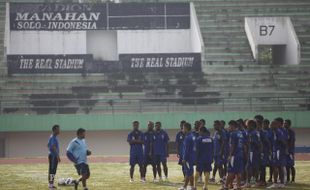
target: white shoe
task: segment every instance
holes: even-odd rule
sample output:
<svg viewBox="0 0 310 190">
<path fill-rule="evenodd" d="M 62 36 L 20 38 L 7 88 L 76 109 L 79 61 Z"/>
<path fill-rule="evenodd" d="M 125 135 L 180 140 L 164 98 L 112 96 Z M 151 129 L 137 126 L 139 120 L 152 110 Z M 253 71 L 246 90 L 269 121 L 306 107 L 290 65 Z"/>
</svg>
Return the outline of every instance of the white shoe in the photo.
<svg viewBox="0 0 310 190">
<path fill-rule="evenodd" d="M 156 178 L 154 178 L 153 181 L 155 183 L 159 182 L 160 181 Z"/>
<path fill-rule="evenodd" d="M 202 177 L 200 176 L 198 180 L 198 183 L 202 183 Z"/>
<path fill-rule="evenodd" d="M 132 183 L 135 181 L 132 179 L 131 178 L 129 182 Z"/>
<path fill-rule="evenodd" d="M 279 184 L 278 183 L 278 188 L 285 188 L 285 184 L 281 184 L 283 183 Z"/>
<path fill-rule="evenodd" d="M 183 187 L 178 188 L 178 190 L 186 190 L 186 188 L 182 186 Z"/>
<path fill-rule="evenodd" d="M 145 183 L 146 182 L 145 178 L 141 178 L 140 181 L 141 183 Z"/>
<path fill-rule="evenodd" d="M 269 189 L 279 188 L 279 185 L 276 183 L 274 183 L 270 186 L 266 188 Z"/>
</svg>

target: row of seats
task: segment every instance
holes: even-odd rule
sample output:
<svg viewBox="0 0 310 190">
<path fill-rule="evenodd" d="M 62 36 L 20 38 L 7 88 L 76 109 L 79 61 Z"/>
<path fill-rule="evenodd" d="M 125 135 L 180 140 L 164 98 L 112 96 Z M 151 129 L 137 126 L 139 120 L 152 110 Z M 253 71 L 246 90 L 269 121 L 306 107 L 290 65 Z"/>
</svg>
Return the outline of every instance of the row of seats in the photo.
<svg viewBox="0 0 310 190">
<path fill-rule="evenodd" d="M 138 73 L 134 74 L 124 73 L 76 75 L 24 75 L 8 77 L 6 64 L 3 60 L 3 41 L 0 40 L 0 83 L 1 100 L 0 105 L 0 113 L 13 114 L 84 113 L 138 112 L 179 111 L 264 111 L 309 110 L 310 78 L 310 37 L 309 24 L 310 2 L 303 0 L 280 0 L 194 0 L 204 42 L 203 61 L 202 65 L 203 71 L 196 73 Z M 287 16 L 291 17 L 301 44 L 301 65 L 259 65 L 253 60 L 250 48 L 244 30 L 244 16 Z M 0 2 L 0 35 L 4 36 L 5 4 Z M 180 0 L 137 0 L 134 2 L 180 2 Z M 34 2 L 42 2 L 45 0 L 30 0 Z M 25 2 L 21 0 L 14 1 Z"/>
</svg>

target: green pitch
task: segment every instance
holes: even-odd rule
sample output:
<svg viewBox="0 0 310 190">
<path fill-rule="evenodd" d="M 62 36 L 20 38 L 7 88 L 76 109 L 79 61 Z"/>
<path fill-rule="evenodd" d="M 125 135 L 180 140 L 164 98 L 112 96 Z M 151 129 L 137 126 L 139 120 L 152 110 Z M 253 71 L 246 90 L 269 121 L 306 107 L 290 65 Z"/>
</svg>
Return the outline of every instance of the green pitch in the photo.
<svg viewBox="0 0 310 190">
<path fill-rule="evenodd" d="M 128 172 L 129 168 L 128 164 L 106 163 L 96 163 L 94 164 L 90 163 L 91 175 L 90 179 L 88 182 L 88 186 L 90 190 L 110 190 L 108 189 L 122 190 L 174 190 L 181 186 L 182 176 L 179 166 L 174 162 L 169 163 L 169 182 L 152 183 L 151 172 L 151 167 L 148 168 L 147 180 L 148 182 L 143 184 L 139 182 L 138 169 L 136 167 L 135 180 L 137 180 L 133 183 L 129 183 Z M 31 164 L 25 165 L 20 164 L 16 165 L 0 165 L 0 190 L 30 190 L 42 190 L 47 189 L 47 164 Z M 295 190 L 303 190 L 310 189 L 310 162 L 297 162 L 296 171 L 297 171 L 296 184 L 289 185 L 286 189 Z M 60 163 L 58 169 L 57 178 L 68 177 L 78 178 L 73 165 Z M 215 190 L 219 188 L 219 185 L 209 185 L 209 190 Z M 60 187 L 60 189 L 73 189 L 73 187 Z"/>
</svg>

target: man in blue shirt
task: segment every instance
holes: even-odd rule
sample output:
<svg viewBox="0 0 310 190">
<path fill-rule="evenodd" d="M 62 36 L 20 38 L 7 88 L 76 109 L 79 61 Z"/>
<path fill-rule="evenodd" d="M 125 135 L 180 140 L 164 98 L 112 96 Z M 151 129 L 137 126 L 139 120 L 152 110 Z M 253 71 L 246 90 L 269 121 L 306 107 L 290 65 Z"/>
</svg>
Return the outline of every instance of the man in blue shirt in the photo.
<svg viewBox="0 0 310 190">
<path fill-rule="evenodd" d="M 259 124 L 259 129 L 260 137 L 262 145 L 262 149 L 260 167 L 260 180 L 257 186 L 265 186 L 267 185 L 266 178 L 266 168 L 269 164 L 270 163 L 271 147 L 270 137 L 269 126 L 264 125 L 264 121 L 265 123 L 269 123 L 263 119 L 261 127 Z"/>
<path fill-rule="evenodd" d="M 140 172 L 141 182 L 145 182 L 144 170 L 144 166 L 143 149 L 144 139 L 143 134 L 139 129 L 139 123 L 138 121 L 134 121 L 132 124 L 133 126 L 133 131 L 128 134 L 127 141 L 129 143 L 130 147 L 130 182 L 133 182 L 134 169 L 136 164 L 138 164 L 140 169 Z"/>
<path fill-rule="evenodd" d="M 180 131 L 177 133 L 175 141 L 176 143 L 177 156 L 179 159 L 178 164 L 182 166 L 183 149 L 183 142 L 185 138 L 185 134 L 183 132 L 183 127 L 186 122 L 187 121 L 182 120 L 180 123 Z M 185 179 L 185 173 L 183 172 L 183 175 Z M 183 169 L 181 170 L 183 171 Z"/>
<path fill-rule="evenodd" d="M 90 178 L 90 173 L 89 166 L 87 160 L 87 156 L 91 155 L 91 151 L 89 150 L 85 141 L 85 136 L 86 130 L 80 127 L 77 131 L 77 137 L 72 140 L 69 144 L 67 148 L 67 155 L 68 159 L 74 163 L 77 171 L 77 173 L 82 177 L 78 180 L 74 181 L 75 185 L 75 189 L 77 189 L 79 183 L 81 180 L 84 190 L 88 190 L 86 180 Z"/>
<path fill-rule="evenodd" d="M 213 153 L 213 141 L 206 127 L 200 127 L 200 135 L 196 141 L 196 151 L 197 157 L 195 181 L 194 186 L 197 187 L 198 178 L 201 176 L 201 173 L 204 173 L 205 177 L 204 186 L 203 185 L 203 190 L 207 190 L 207 184 L 208 186 L 210 172 L 212 171 Z"/>
<path fill-rule="evenodd" d="M 272 121 L 271 126 L 273 132 L 272 145 L 272 159 L 273 173 L 274 181 L 273 185 L 272 185 L 267 188 L 281 188 L 285 187 L 284 182 L 284 175 L 283 169 L 286 165 L 286 159 L 284 145 L 286 143 L 284 139 L 285 139 L 283 132 L 280 128 L 282 124 L 281 118 L 276 118 L 276 119 Z M 278 176 L 280 179 L 280 184 L 278 184 Z"/>
<path fill-rule="evenodd" d="M 185 190 L 187 189 L 193 190 L 194 182 L 194 178 L 193 173 L 194 175 L 194 168 L 193 170 L 195 159 L 196 161 L 195 138 L 192 132 L 191 131 L 191 124 L 187 123 L 185 123 L 183 129 L 183 133 L 185 134 L 185 138 L 183 144 L 183 155 L 182 162 L 185 175 L 185 179 L 184 186 L 180 187 L 179 190 Z M 187 187 L 190 182 L 190 187 L 188 188 Z"/>
<path fill-rule="evenodd" d="M 288 151 L 289 155 L 287 157 L 287 181 L 292 183 L 295 182 L 295 175 L 296 171 L 294 166 L 295 164 L 294 156 L 295 150 L 295 133 L 291 128 L 291 120 L 287 119 L 284 123 L 284 127 L 287 129 L 288 135 Z M 289 177 L 291 177 L 292 174 L 292 178 Z M 289 180 L 291 179 L 291 181 Z"/>
<path fill-rule="evenodd" d="M 161 163 L 163 166 L 163 168 L 165 176 L 165 180 L 169 179 L 168 178 L 168 172 L 167 161 L 167 157 L 169 157 L 168 148 L 169 137 L 167 133 L 163 130 L 161 128 L 161 122 L 156 122 L 155 125 L 155 130 L 153 142 L 153 160 L 156 166 L 157 171 L 160 179 L 158 180 L 162 180 L 161 167 Z"/>
<path fill-rule="evenodd" d="M 156 167 L 153 160 L 153 150 L 152 150 L 154 135 L 154 123 L 151 121 L 149 121 L 148 124 L 148 128 L 146 132 L 144 134 L 144 173 L 145 171 L 144 177 L 146 176 L 147 168 L 148 165 L 151 165 L 153 170 L 153 174 L 154 180 L 152 181 L 156 181 L 156 176 L 157 174 Z"/>
<path fill-rule="evenodd" d="M 238 125 L 236 121 L 233 120 L 229 122 L 230 139 L 229 137 L 229 139 L 230 151 L 228 159 L 228 163 L 227 172 L 228 172 L 227 179 L 225 183 L 221 189 L 224 190 L 228 190 L 228 189 L 232 184 L 232 183 L 236 176 L 237 181 L 236 188 L 237 189 L 241 189 L 240 185 L 241 175 L 242 171 L 243 173 L 244 165 L 243 167 L 244 161 L 244 153 L 245 149 L 244 138 L 242 132 L 238 129 Z"/>
<path fill-rule="evenodd" d="M 252 178 L 254 178 L 257 183 L 258 181 L 258 172 L 260 164 L 260 160 L 262 146 L 261 144 L 259 132 L 257 130 L 257 125 L 255 121 L 253 120 L 248 120 L 247 123 L 248 133 L 248 137 L 249 149 L 247 157 L 248 157 L 247 162 L 246 171 L 247 169 L 247 179 L 246 183 L 243 187 L 247 188 L 251 187 L 250 183 Z"/>
<path fill-rule="evenodd" d="M 49 163 L 48 180 L 50 189 L 56 189 L 56 187 L 54 185 L 54 180 L 57 169 L 58 163 L 60 162 L 59 151 L 59 143 L 57 137 L 58 136 L 60 132 L 60 128 L 59 125 L 54 125 L 52 128 L 52 133 L 48 141 L 47 148 L 48 146 L 49 153 L 48 157 Z"/>
<path fill-rule="evenodd" d="M 213 176 L 210 180 L 210 182 L 215 182 L 215 177 L 217 169 L 219 171 L 219 175 L 221 179 L 222 182 L 223 180 L 224 175 L 223 166 L 223 162 L 224 162 L 222 157 L 224 152 L 225 144 L 224 145 L 225 139 L 225 135 L 221 127 L 221 122 L 217 120 L 215 120 L 213 125 L 214 127 L 214 134 L 213 138 L 214 146 L 214 165 Z"/>
</svg>

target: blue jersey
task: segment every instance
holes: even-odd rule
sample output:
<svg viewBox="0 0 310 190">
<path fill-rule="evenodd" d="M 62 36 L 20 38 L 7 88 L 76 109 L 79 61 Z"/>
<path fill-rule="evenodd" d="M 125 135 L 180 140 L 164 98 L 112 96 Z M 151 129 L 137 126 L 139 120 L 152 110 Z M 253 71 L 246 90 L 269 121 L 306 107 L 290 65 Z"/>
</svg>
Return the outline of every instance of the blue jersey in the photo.
<svg viewBox="0 0 310 190">
<path fill-rule="evenodd" d="M 146 131 L 144 134 L 144 154 L 147 155 L 152 155 L 151 149 L 153 142 L 154 135 L 154 131 L 153 130 L 151 131 Z"/>
<path fill-rule="evenodd" d="M 166 156 L 167 154 L 167 148 L 169 140 L 169 136 L 168 135 L 164 130 L 159 130 L 161 131 L 155 131 L 153 138 L 153 151 L 154 155 L 159 155 Z"/>
<path fill-rule="evenodd" d="M 288 129 L 288 151 L 290 154 L 294 154 L 295 152 L 295 141 L 296 141 L 295 137 L 295 133 L 292 129 Z"/>
<path fill-rule="evenodd" d="M 283 127 L 278 128 L 282 131 L 282 133 L 283 137 L 281 145 L 283 150 L 284 150 L 284 151 L 288 149 L 287 144 L 289 137 L 289 135 L 287 129 Z M 287 143 L 284 143 L 285 142 Z"/>
<path fill-rule="evenodd" d="M 59 154 L 59 143 L 56 135 L 51 135 L 48 141 L 48 145 L 47 145 L 49 150 L 49 154 L 53 156 L 58 156 Z M 55 146 L 56 147 L 56 151 L 54 151 L 53 147 Z"/>
<path fill-rule="evenodd" d="M 222 145 L 224 142 L 225 137 L 223 137 L 223 133 L 218 131 L 215 131 L 213 138 L 214 144 L 214 156 L 218 156 L 220 153 Z"/>
<path fill-rule="evenodd" d="M 196 138 L 194 133 L 188 133 L 185 137 L 183 144 L 183 158 L 181 158 L 187 162 L 194 163 L 196 160 L 196 151 L 195 144 Z"/>
<path fill-rule="evenodd" d="M 253 131 L 249 131 L 248 133 L 249 147 L 249 152 L 258 153 L 259 153 L 260 140 L 260 136 L 258 132 L 259 131 L 254 130 Z"/>
<path fill-rule="evenodd" d="M 261 130 L 260 133 L 261 140 L 263 147 L 263 153 L 265 154 L 269 154 L 271 150 L 270 149 L 271 142 L 270 141 L 270 133 L 266 130 Z"/>
<path fill-rule="evenodd" d="M 211 137 L 209 136 L 199 136 L 197 140 L 196 141 L 197 160 L 198 163 L 212 163 L 213 159 L 213 141 Z"/>
<path fill-rule="evenodd" d="M 139 143 L 132 143 L 134 144 L 130 144 L 130 154 L 131 156 L 136 155 L 142 155 L 143 153 L 143 144 Z M 128 134 L 127 141 L 129 143 L 133 140 L 137 140 L 144 141 L 143 134 L 141 131 L 137 130 L 134 130 Z"/>
<path fill-rule="evenodd" d="M 230 133 L 230 141 L 229 146 L 230 144 L 230 151 L 234 146 L 235 148 L 233 153 L 232 151 L 232 156 L 238 157 L 239 158 L 243 158 L 244 156 L 244 150 L 245 142 L 243 134 L 241 131 L 237 130 Z"/>
<path fill-rule="evenodd" d="M 76 164 L 86 163 L 87 165 L 87 149 L 88 151 L 87 145 L 85 141 L 85 139 L 74 138 L 69 144 L 67 148 L 67 151 L 73 154 L 73 155 L 76 160 Z"/>
<path fill-rule="evenodd" d="M 183 149 L 183 142 L 185 138 L 185 134 L 181 131 L 177 133 L 175 141 L 177 143 L 178 147 L 178 153 L 182 158 L 183 153 L 182 155 Z"/>
<path fill-rule="evenodd" d="M 285 149 L 283 148 L 284 146 L 282 145 L 285 138 L 282 130 L 278 129 L 275 129 L 273 132 L 272 146 L 273 152 L 275 152 L 279 151 L 281 153 L 279 154 L 284 154 Z"/>
<path fill-rule="evenodd" d="M 222 129 L 223 137 L 224 148 L 223 153 L 225 155 L 223 155 L 226 159 L 229 153 L 229 144 L 230 132 L 225 129 Z"/>
</svg>

